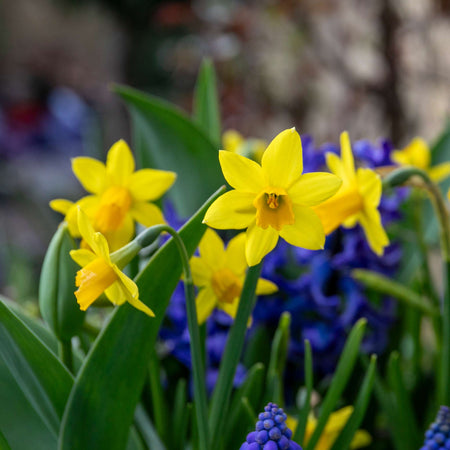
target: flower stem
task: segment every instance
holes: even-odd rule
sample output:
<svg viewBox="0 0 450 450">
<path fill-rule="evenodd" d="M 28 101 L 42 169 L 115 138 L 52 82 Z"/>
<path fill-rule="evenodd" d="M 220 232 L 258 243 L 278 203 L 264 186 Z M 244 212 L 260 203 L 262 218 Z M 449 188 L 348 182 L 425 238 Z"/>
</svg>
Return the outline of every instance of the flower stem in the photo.
<svg viewBox="0 0 450 450">
<path fill-rule="evenodd" d="M 73 360 L 72 345 L 70 340 L 64 341 L 60 340 L 62 341 L 59 341 L 58 349 L 59 357 L 62 362 L 71 373 L 73 373 Z"/>
<path fill-rule="evenodd" d="M 210 418 L 209 426 L 212 431 L 212 442 L 220 442 L 220 431 L 224 420 L 227 414 L 235 374 L 244 344 L 248 321 L 251 315 L 256 300 L 256 296 L 255 292 L 258 279 L 260 275 L 262 266 L 262 262 L 257 265 L 249 268 L 246 277 L 242 291 L 236 317 L 229 334 L 225 350 L 223 354 L 217 381 L 211 401 Z"/>
</svg>

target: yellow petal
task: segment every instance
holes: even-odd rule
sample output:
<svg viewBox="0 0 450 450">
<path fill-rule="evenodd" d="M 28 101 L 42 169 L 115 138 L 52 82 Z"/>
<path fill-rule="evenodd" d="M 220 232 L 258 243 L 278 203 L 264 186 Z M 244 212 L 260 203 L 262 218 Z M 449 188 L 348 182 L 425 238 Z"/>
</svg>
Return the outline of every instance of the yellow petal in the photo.
<svg viewBox="0 0 450 450">
<path fill-rule="evenodd" d="M 346 406 L 330 414 L 329 418 L 325 427 L 325 433 L 339 432 L 345 425 L 353 412 L 354 407 L 350 406 Z"/>
<path fill-rule="evenodd" d="M 53 210 L 62 214 L 65 215 L 69 212 L 69 210 L 75 206 L 74 202 L 64 199 L 55 199 L 51 201 L 50 201 L 49 205 Z"/>
<path fill-rule="evenodd" d="M 254 223 L 247 229 L 246 244 L 246 257 L 248 266 L 253 266 L 259 263 L 265 255 L 269 253 L 276 245 L 278 240 L 279 234 L 274 228 L 270 227 L 264 229 L 258 226 Z"/>
<path fill-rule="evenodd" d="M 356 175 L 360 193 L 363 199 L 364 205 L 369 205 L 373 208 L 378 207 L 381 198 L 382 190 L 382 185 L 380 177 L 373 170 L 365 168 L 361 168 L 357 170 Z"/>
<path fill-rule="evenodd" d="M 158 199 L 172 186 L 176 179 L 176 173 L 174 172 L 152 169 L 143 169 L 131 174 L 128 181 L 128 188 L 134 200 L 143 201 L 152 201 Z"/>
<path fill-rule="evenodd" d="M 120 186 L 125 186 L 131 174 L 133 173 L 135 166 L 134 158 L 129 147 L 125 141 L 121 139 L 114 144 L 113 145 L 108 152 L 106 166 L 107 175 L 110 183 Z"/>
<path fill-rule="evenodd" d="M 72 169 L 75 175 L 86 190 L 87 191 L 94 194 L 98 194 L 104 190 L 107 182 L 105 165 L 101 161 L 88 157 L 77 157 L 72 159 Z"/>
<path fill-rule="evenodd" d="M 96 258 L 96 256 L 92 251 L 85 249 L 78 249 L 76 250 L 71 250 L 70 253 L 71 258 L 81 267 L 85 266 L 91 262 Z"/>
<path fill-rule="evenodd" d="M 204 288 L 200 289 L 199 293 L 196 299 L 196 304 L 198 323 L 202 325 L 211 314 L 216 305 L 217 301 L 214 294 L 213 290 L 209 286 Z"/>
<path fill-rule="evenodd" d="M 111 253 L 121 248 L 130 242 L 133 237 L 135 233 L 135 227 L 134 222 L 131 216 L 127 215 L 124 219 L 122 225 L 118 230 L 114 230 L 106 233 L 104 235 L 108 243 L 110 253 Z"/>
<path fill-rule="evenodd" d="M 297 205 L 293 205 L 295 220 L 294 225 L 285 225 L 280 232 L 280 236 L 292 245 L 312 250 L 323 249 L 325 241 L 325 235 L 321 221 L 316 213 L 311 208 Z"/>
<path fill-rule="evenodd" d="M 374 208 L 372 209 L 367 209 L 362 213 L 360 213 L 358 217 L 360 223 L 363 228 L 368 242 L 370 247 L 377 255 L 382 256 L 384 252 L 384 247 L 389 244 L 389 240 L 387 235 L 383 227 L 381 222 L 381 218 L 378 210 Z"/>
<path fill-rule="evenodd" d="M 133 204 L 130 210 L 130 214 L 135 221 L 141 224 L 146 227 L 148 227 L 159 224 L 164 224 L 165 222 L 163 215 L 159 207 L 151 203 L 140 201 Z"/>
<path fill-rule="evenodd" d="M 343 169 L 345 174 L 346 179 L 352 182 L 356 178 L 355 171 L 355 167 L 353 155 L 351 147 L 350 139 L 347 131 L 342 132 L 340 137 L 341 153 L 341 157 L 343 165 Z"/>
<path fill-rule="evenodd" d="M 256 210 L 254 206 L 253 207 L 254 194 L 244 193 L 234 190 L 232 190 L 224 194 L 214 201 L 207 211 L 203 222 L 212 227 L 218 229 L 240 229 L 248 227 L 251 222 L 255 220 Z"/>
<path fill-rule="evenodd" d="M 237 152 L 237 151 L 244 141 L 244 140 L 241 134 L 235 130 L 227 130 L 223 133 L 222 137 L 222 141 L 224 149 L 227 151 L 233 152 Z"/>
<path fill-rule="evenodd" d="M 216 232 L 209 228 L 208 228 L 200 242 L 199 247 L 200 256 L 206 265 L 212 269 L 217 269 L 223 267 L 225 260 L 225 256 L 224 245 L 222 240 Z"/>
<path fill-rule="evenodd" d="M 272 294 L 278 291 L 278 288 L 276 284 L 268 280 L 261 278 L 257 280 L 256 293 L 258 295 L 267 295 Z"/>
<path fill-rule="evenodd" d="M 225 302 L 219 302 L 217 306 L 220 309 L 234 319 L 236 316 L 239 305 L 239 298 L 234 299 L 231 303 Z M 250 326 L 251 321 L 250 323 L 246 326 Z"/>
<path fill-rule="evenodd" d="M 104 260 L 108 262 L 110 261 L 110 257 L 109 248 L 106 238 L 101 233 L 97 232 L 96 232 L 93 237 L 95 244 L 95 250 L 93 246 L 92 248 L 97 255 L 101 256 Z"/>
<path fill-rule="evenodd" d="M 120 305 L 126 302 L 126 296 L 123 291 L 123 287 L 119 281 L 116 281 L 109 287 L 105 290 L 105 294 L 110 301 L 114 304 L 116 305 Z"/>
<path fill-rule="evenodd" d="M 326 158 L 326 163 L 331 172 L 335 175 L 342 179 L 345 184 L 346 182 L 346 178 L 344 169 L 343 164 L 341 160 L 338 155 L 334 154 L 336 153 L 327 152 L 325 156 Z"/>
<path fill-rule="evenodd" d="M 97 244 L 94 237 L 95 235 L 95 231 L 87 216 L 82 209 L 78 205 L 78 228 L 82 237 L 96 255 L 98 253 L 98 249 Z"/>
<path fill-rule="evenodd" d="M 299 180 L 293 184 L 291 188 L 288 190 L 288 194 L 293 203 L 308 206 L 313 206 L 323 202 L 336 193 L 343 181 L 338 177 L 329 173 L 309 173 L 301 176 Z"/>
<path fill-rule="evenodd" d="M 275 187 L 279 187 L 287 189 L 301 176 L 303 168 L 301 139 L 294 127 L 283 131 L 274 138 L 265 151 L 262 158 L 262 169 L 270 186 Z"/>
<path fill-rule="evenodd" d="M 135 308 L 143 312 L 149 316 L 150 317 L 155 317 L 155 315 L 153 311 L 138 298 L 136 298 L 132 297 L 128 299 L 128 303 L 129 303 Z"/>
<path fill-rule="evenodd" d="M 225 251 L 225 266 L 234 272 L 238 277 L 244 274 L 247 268 L 247 265 L 245 255 L 245 251 L 246 233 L 240 233 L 236 236 L 230 240 Z"/>
<path fill-rule="evenodd" d="M 262 169 L 260 165 L 253 161 L 240 155 L 222 150 L 219 153 L 220 164 L 225 178 L 229 185 L 242 192 L 257 193 L 264 187 L 264 177 Z"/>
<path fill-rule="evenodd" d="M 350 449 L 355 449 L 363 447 L 370 445 L 372 441 L 372 437 L 371 436 L 367 431 L 363 430 L 357 430 L 354 436 L 350 445 Z"/>
<path fill-rule="evenodd" d="M 442 181 L 446 178 L 450 176 L 450 162 L 445 162 L 440 164 L 433 166 L 435 167 L 430 168 L 428 172 L 431 179 L 436 183 L 438 183 Z"/>
<path fill-rule="evenodd" d="M 192 257 L 190 261 L 190 265 L 193 279 L 195 285 L 200 287 L 201 286 L 205 286 L 211 282 L 212 273 L 212 269 L 205 262 L 202 258 L 196 257 Z"/>
</svg>

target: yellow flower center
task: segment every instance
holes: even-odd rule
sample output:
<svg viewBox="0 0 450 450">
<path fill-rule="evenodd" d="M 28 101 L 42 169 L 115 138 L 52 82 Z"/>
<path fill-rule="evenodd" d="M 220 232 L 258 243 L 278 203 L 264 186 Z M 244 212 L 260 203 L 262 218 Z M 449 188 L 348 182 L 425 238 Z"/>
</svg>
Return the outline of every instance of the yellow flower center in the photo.
<svg viewBox="0 0 450 450">
<path fill-rule="evenodd" d="M 230 269 L 226 268 L 222 268 L 214 272 L 211 282 L 214 292 L 220 302 L 228 303 L 232 303 L 234 299 L 240 296 L 242 288 L 241 282 L 238 278 Z"/>
<path fill-rule="evenodd" d="M 75 293 L 76 298 L 81 310 L 86 310 L 110 285 L 118 279 L 118 278 L 112 267 L 103 258 L 97 258 L 91 262 L 77 272 L 75 283 L 78 289 Z"/>
<path fill-rule="evenodd" d="M 114 231 L 120 228 L 131 206 L 132 202 L 132 198 L 127 188 L 119 186 L 112 186 L 104 192 L 101 198 L 99 208 L 95 217 L 94 228 L 104 234 L 110 231 Z"/>
<path fill-rule="evenodd" d="M 286 191 L 281 188 L 277 188 L 267 187 L 257 196 L 253 203 L 256 209 L 256 225 L 266 230 L 270 226 L 279 231 L 281 230 L 284 225 L 292 225 L 295 221 L 295 217 L 292 208 L 292 203 Z"/>
</svg>

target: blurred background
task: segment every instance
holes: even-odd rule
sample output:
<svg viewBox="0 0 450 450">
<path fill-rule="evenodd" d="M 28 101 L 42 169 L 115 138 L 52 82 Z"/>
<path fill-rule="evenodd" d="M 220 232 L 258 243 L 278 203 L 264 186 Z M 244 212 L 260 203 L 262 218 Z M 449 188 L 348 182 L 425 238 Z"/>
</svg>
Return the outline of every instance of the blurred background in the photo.
<svg viewBox="0 0 450 450">
<path fill-rule="evenodd" d="M 109 88 L 110 83 L 124 83 L 162 97 L 190 112 L 196 77 L 201 60 L 207 55 L 213 60 L 217 73 L 224 128 L 235 128 L 245 136 L 269 139 L 283 129 L 294 125 L 300 133 L 309 133 L 316 143 L 337 142 L 340 131 L 348 129 L 353 140 L 389 138 L 398 149 L 418 134 L 431 143 L 444 127 L 449 113 L 450 83 L 450 0 L 342 0 L 229 1 L 71 0 L 5 0 L 0 8 L 0 292 L 34 306 L 39 272 L 46 247 L 61 217 L 49 209 L 48 201 L 56 197 L 76 199 L 83 192 L 70 170 L 70 157 L 83 154 L 103 159 L 111 144 L 122 137 L 129 139 L 129 124 L 125 108 Z"/>
</svg>

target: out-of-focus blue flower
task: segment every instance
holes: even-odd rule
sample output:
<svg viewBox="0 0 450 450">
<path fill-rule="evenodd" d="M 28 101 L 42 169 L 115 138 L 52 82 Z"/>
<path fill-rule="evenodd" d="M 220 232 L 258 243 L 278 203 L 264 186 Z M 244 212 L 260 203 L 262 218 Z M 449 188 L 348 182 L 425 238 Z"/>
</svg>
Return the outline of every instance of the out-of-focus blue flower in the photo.
<svg viewBox="0 0 450 450">
<path fill-rule="evenodd" d="M 430 426 L 426 432 L 425 435 L 424 445 L 419 450 L 431 450 L 450 449 L 450 408 L 446 406 L 441 406 L 436 418 L 434 422 Z"/>
<path fill-rule="evenodd" d="M 287 417 L 282 408 L 280 408 L 274 403 L 270 403 L 264 408 L 264 412 L 260 413 L 255 427 L 255 431 L 251 432 L 247 435 L 246 440 L 239 449 L 241 450 L 301 450 L 300 445 L 291 440 L 292 432 L 287 426 L 285 422 Z"/>
</svg>

